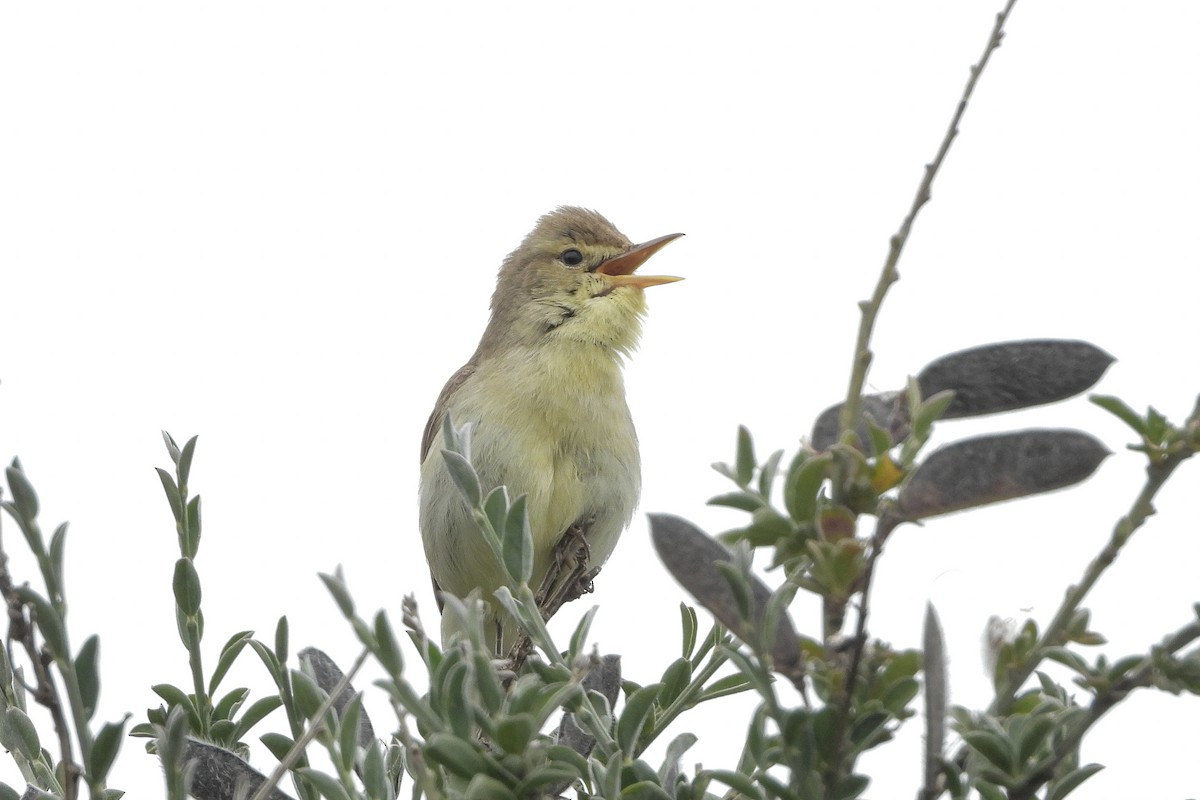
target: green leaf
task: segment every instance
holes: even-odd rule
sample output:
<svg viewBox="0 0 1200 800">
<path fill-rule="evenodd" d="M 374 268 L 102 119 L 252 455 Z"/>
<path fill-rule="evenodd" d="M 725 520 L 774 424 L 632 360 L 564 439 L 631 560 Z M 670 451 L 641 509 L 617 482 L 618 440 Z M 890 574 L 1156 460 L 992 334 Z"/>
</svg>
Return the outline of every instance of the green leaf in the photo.
<svg viewBox="0 0 1200 800">
<path fill-rule="evenodd" d="M 26 585 L 15 587 L 14 591 L 21 600 L 32 606 L 36 615 L 36 624 L 52 654 L 57 659 L 69 659 L 70 655 L 65 628 L 61 616 L 46 600 Z"/>
<path fill-rule="evenodd" d="M 74 667 L 80 691 L 80 698 L 85 718 L 90 721 L 95 711 L 100 687 L 98 658 L 99 638 L 95 634 L 85 640 L 74 661 Z"/>
<path fill-rule="evenodd" d="M 322 796 L 331 800 L 350 800 L 350 794 L 335 777 L 317 769 L 309 767 L 295 768 L 294 772 L 301 776 L 304 782 L 318 790 Z"/>
<path fill-rule="evenodd" d="M 506 486 L 501 485 L 490 491 L 484 501 L 483 510 L 494 531 L 499 532 L 504 531 L 510 504 Z"/>
<path fill-rule="evenodd" d="M 860 750 L 868 749 L 879 740 L 874 738 L 883 730 L 891 715 L 881 711 L 864 713 L 855 721 L 850 731 L 850 741 Z"/>
<path fill-rule="evenodd" d="M 39 759 L 41 751 L 40 741 L 36 728 L 23 710 L 11 705 L 3 715 L 0 731 L 3 735 L 2 742 L 5 749 L 18 751 L 26 760 L 33 761 Z"/>
<path fill-rule="evenodd" d="M 872 419 L 868 417 L 865 421 L 867 426 L 869 439 L 870 439 L 871 452 L 877 455 L 883 454 L 890 450 L 895 444 L 889 431 L 881 427 Z"/>
<path fill-rule="evenodd" d="M 994 784 L 979 780 L 974 787 L 979 793 L 981 800 L 1008 800 L 1008 794 Z"/>
<path fill-rule="evenodd" d="M 550 763 L 539 766 L 527 775 L 516 788 L 515 793 L 520 797 L 546 797 L 559 796 L 537 791 L 546 787 L 555 786 L 569 786 L 586 772 L 577 770 L 565 764 L 557 763 Z"/>
<path fill-rule="evenodd" d="M 448 450 L 442 450 L 442 454 L 450 476 L 469 506 L 474 508 L 479 506 L 483 496 L 480 479 L 470 461 L 461 454 Z"/>
<path fill-rule="evenodd" d="M 523 754 L 538 731 L 535 719 L 531 714 L 523 713 L 501 718 L 494 727 L 493 732 L 494 743 L 506 752 L 518 756 Z"/>
<path fill-rule="evenodd" d="M 672 800 L 671 796 L 662 788 L 650 780 L 642 780 L 627 786 L 621 790 L 620 795 L 621 800 Z"/>
<path fill-rule="evenodd" d="M 312 677 L 306 673 L 299 670 L 291 670 L 290 673 L 296 707 L 306 718 L 313 720 L 326 698 L 326 693 L 320 689 Z"/>
<path fill-rule="evenodd" d="M 1045 649 L 1044 654 L 1047 659 L 1057 662 L 1066 666 L 1082 676 L 1087 676 L 1091 674 L 1091 669 L 1085 660 L 1078 654 L 1065 648 L 1059 647 L 1051 647 Z"/>
<path fill-rule="evenodd" d="M 260 721 L 273 711 L 281 706 L 283 702 L 281 697 L 277 695 L 270 695 L 256 701 L 248 707 L 237 721 L 233 739 L 239 740 L 244 736 Z"/>
<path fill-rule="evenodd" d="M 185 556 L 178 559 L 175 565 L 173 580 L 173 589 L 176 603 L 181 611 L 188 617 L 195 616 L 200 607 L 202 595 L 200 580 L 197 572 L 191 559 Z"/>
<path fill-rule="evenodd" d="M 246 688 L 237 688 L 229 692 L 219 701 L 214 705 L 213 716 L 213 720 L 227 720 L 232 719 L 237 710 L 249 695 L 249 690 Z"/>
<path fill-rule="evenodd" d="M 733 482 L 737 483 L 737 476 L 735 468 L 731 465 L 724 462 L 715 462 L 710 465 L 714 471 Z"/>
<path fill-rule="evenodd" d="M 1158 443 L 1163 442 L 1170 427 L 1168 420 L 1162 414 L 1152 407 L 1148 407 L 1146 418 L 1146 430 L 1147 438 L 1152 442 Z"/>
<path fill-rule="evenodd" d="M 812 521 L 816 515 L 817 501 L 821 486 L 825 479 L 827 469 L 832 460 L 832 455 L 828 453 L 814 455 L 801 451 L 793 461 L 785 478 L 784 491 L 784 501 L 786 509 L 793 520 L 800 523 Z"/>
<path fill-rule="evenodd" d="M 505 701 L 507 694 L 501 683 L 499 675 L 491 659 L 491 650 L 476 650 L 474 657 L 475 689 L 479 694 L 479 701 L 485 714 L 495 714 L 500 710 Z"/>
<path fill-rule="evenodd" d="M 675 737 L 668 745 L 663 763 L 658 772 L 659 781 L 665 784 L 668 773 L 673 769 L 677 767 L 684 753 L 692 747 L 698 740 L 695 734 L 684 732 Z"/>
<path fill-rule="evenodd" d="M 681 601 L 680 605 L 682 638 L 682 656 L 690 659 L 694 651 L 697 640 L 698 630 L 698 620 L 696 610 Z"/>
<path fill-rule="evenodd" d="M 764 501 L 759 496 L 743 491 L 736 491 L 715 496 L 706 501 L 709 506 L 729 507 L 748 512 L 753 512 L 765 506 Z"/>
<path fill-rule="evenodd" d="M 747 488 L 753 476 L 753 472 L 757 464 L 751 435 L 746 427 L 740 425 L 738 429 L 735 467 L 737 484 L 743 488 Z"/>
<path fill-rule="evenodd" d="M 844 777 L 835 788 L 831 798 L 834 800 L 851 800 L 860 796 L 866 789 L 870 781 L 866 776 L 854 774 Z"/>
<path fill-rule="evenodd" d="M 283 679 L 283 665 L 279 661 L 272 650 L 268 648 L 262 643 L 254 639 L 250 639 L 248 643 L 252 650 L 257 654 L 277 685 L 282 685 Z"/>
<path fill-rule="evenodd" d="M 22 519 L 31 523 L 37 516 L 39 512 L 39 505 L 37 495 L 21 468 L 17 466 L 10 466 L 5 470 L 10 492 L 13 498 L 13 504 Z"/>
<path fill-rule="evenodd" d="M 112 766 L 124 737 L 124 731 L 125 725 L 131 715 L 127 713 L 120 722 L 106 723 L 101 729 L 94 740 L 90 755 L 88 767 L 90 783 L 102 784 Z"/>
<path fill-rule="evenodd" d="M 374 628 L 376 644 L 375 655 L 391 677 L 399 676 L 403 670 L 403 659 L 399 644 L 385 612 L 381 610 L 376 615 L 374 622 Z"/>
<path fill-rule="evenodd" d="M 279 619 L 275 630 L 274 641 L 274 654 L 280 663 L 286 663 L 289 653 L 289 624 L 286 615 L 282 615 Z"/>
<path fill-rule="evenodd" d="M 761 467 L 759 471 L 758 489 L 760 494 L 766 499 L 770 496 L 773 484 L 778 471 L 778 467 L 784 453 L 784 450 L 776 450 L 768 458 Z"/>
<path fill-rule="evenodd" d="M 65 539 L 68 528 L 68 524 L 64 522 L 57 527 L 50 540 L 49 551 L 51 570 L 60 589 L 64 582 L 65 568 Z"/>
<path fill-rule="evenodd" d="M 460 661 L 455 662 L 448 659 L 446 663 L 449 665 L 440 683 L 441 701 L 452 731 L 463 737 L 471 737 L 476 726 L 476 717 L 470 704 L 461 701 L 468 693 L 468 680 L 471 676 L 467 664 Z"/>
<path fill-rule="evenodd" d="M 188 540 L 185 544 L 186 550 L 185 555 L 194 559 L 197 552 L 201 534 L 201 500 L 200 496 L 195 496 L 187 503 L 187 522 Z"/>
<path fill-rule="evenodd" d="M 485 774 L 477 774 L 470 781 L 463 796 L 472 800 L 517 800 L 518 797 L 515 792 L 497 779 Z"/>
<path fill-rule="evenodd" d="M 358 736 L 362 711 L 362 702 L 363 696 L 361 692 L 356 694 L 341 712 L 340 728 L 338 740 L 343 770 L 349 771 L 353 768 L 358 746 Z"/>
<path fill-rule="evenodd" d="M 198 436 L 193 436 L 184 446 L 176 463 L 177 467 L 176 471 L 178 476 L 181 489 L 188 483 L 192 461 L 193 459 Z"/>
<path fill-rule="evenodd" d="M 221 681 L 253 635 L 253 631 L 243 631 L 233 635 L 221 649 L 217 664 L 209 681 L 208 690 L 210 695 L 214 694 Z"/>
<path fill-rule="evenodd" d="M 344 581 L 339 568 L 334 575 L 319 573 L 319 577 L 333 597 L 343 615 L 348 619 L 354 618 L 355 609 L 354 602 Z"/>
<path fill-rule="evenodd" d="M 384 748 L 377 743 L 373 743 L 367 747 L 363 763 L 362 775 L 363 787 L 368 798 L 383 800 L 390 800 L 395 797 L 395 792 L 388 778 L 383 756 Z"/>
<path fill-rule="evenodd" d="M 1035 755 L 1047 740 L 1050 734 L 1056 727 L 1057 720 L 1054 714 L 1043 713 L 1029 718 L 1027 724 L 1023 726 L 1019 734 L 1015 736 L 1017 749 L 1017 757 L 1018 763 L 1025 763 Z"/>
<path fill-rule="evenodd" d="M 622 752 L 631 755 L 635 755 L 635 748 L 642 729 L 663 685 L 661 684 L 651 684 L 636 690 L 626 701 L 624 709 L 617 723 L 616 737 L 618 745 Z"/>
<path fill-rule="evenodd" d="M 1061 800 L 1081 784 L 1093 775 L 1104 769 L 1103 765 L 1093 763 L 1082 766 L 1076 769 L 1054 782 L 1045 800 Z"/>
<path fill-rule="evenodd" d="M 234 735 L 236 732 L 236 725 L 231 719 L 218 719 L 210 725 L 207 739 L 214 743 L 226 746 L 230 746 L 235 742 Z"/>
<path fill-rule="evenodd" d="M 883 706 L 892 714 L 898 717 L 902 717 L 907 706 L 916 696 L 920 690 L 920 685 L 916 679 L 909 678 L 899 680 L 889 688 L 882 699 Z"/>
<path fill-rule="evenodd" d="M 171 509 L 177 523 L 182 523 L 183 519 L 183 503 L 178 489 L 172 476 L 166 471 L 161 468 L 156 468 L 157 475 L 158 474 Z"/>
<path fill-rule="evenodd" d="M 180 451 L 174 439 L 166 430 L 162 430 L 161 434 L 173 464 L 178 464 L 180 457 Z"/>
<path fill-rule="evenodd" d="M 533 542 L 526 509 L 527 497 L 521 494 L 512 504 L 506 519 L 502 537 L 502 553 L 506 571 L 519 584 L 527 584 L 532 575 L 533 565 Z"/>
<path fill-rule="evenodd" d="M 571 637 L 568 652 L 573 656 L 583 656 L 587 645 L 587 639 L 591 625 L 599 609 L 598 606 L 592 606 L 580 619 Z"/>
<path fill-rule="evenodd" d="M 977 730 L 963 733 L 962 736 L 965 743 L 1001 771 L 1006 774 L 1010 774 L 1014 764 L 1014 754 L 1011 749 L 1009 742 L 999 735 L 989 731 Z"/>
<path fill-rule="evenodd" d="M 764 800 L 764 796 L 761 790 L 748 775 L 732 770 L 716 769 L 718 770 L 704 770 L 708 776 L 728 786 L 748 798 L 755 800 Z"/>
<path fill-rule="evenodd" d="M 586 775 L 588 771 L 588 760 L 583 756 L 568 746 L 560 744 L 551 744 L 545 748 L 545 755 L 550 762 L 561 765 L 580 776 Z"/>
<path fill-rule="evenodd" d="M 423 751 L 425 756 L 435 763 L 439 764 L 457 776 L 467 778 L 486 772 L 485 758 L 470 743 L 452 734 L 444 732 L 435 732 L 429 738 Z"/>
<path fill-rule="evenodd" d="M 913 421 L 913 428 L 918 431 L 927 432 L 934 422 L 942 417 L 956 398 L 956 392 L 952 390 L 943 390 L 925 398 L 918 408 Z"/>
<path fill-rule="evenodd" d="M 1121 399 L 1114 396 L 1100 395 L 1093 395 L 1088 398 L 1092 403 L 1109 412 L 1125 423 L 1141 436 L 1146 437 L 1148 430 L 1146 421 Z"/>
<path fill-rule="evenodd" d="M 725 676 L 715 681 L 705 688 L 702 696 L 702 700 L 709 700 L 742 692 L 753 687 L 753 682 L 745 675 L 739 672 Z"/>
<path fill-rule="evenodd" d="M 274 732 L 270 732 L 259 737 L 260 741 L 277 760 L 282 761 L 287 755 L 295 744 L 294 740 L 286 735 Z"/>
<path fill-rule="evenodd" d="M 660 706 L 665 707 L 674 702 L 689 684 L 692 674 L 692 665 L 688 658 L 680 657 L 671 663 L 663 673 L 662 690 L 658 700 Z"/>
</svg>

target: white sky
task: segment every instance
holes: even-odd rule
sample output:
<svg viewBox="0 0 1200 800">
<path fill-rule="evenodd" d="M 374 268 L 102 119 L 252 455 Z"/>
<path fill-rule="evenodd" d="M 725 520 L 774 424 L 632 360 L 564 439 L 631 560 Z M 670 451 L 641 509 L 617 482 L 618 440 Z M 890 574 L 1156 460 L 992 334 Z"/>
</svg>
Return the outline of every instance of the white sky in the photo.
<svg viewBox="0 0 1200 800">
<path fill-rule="evenodd" d="M 42 497 L 44 528 L 70 519 L 67 585 L 73 643 L 102 634 L 102 718 L 157 705 L 151 683 L 189 684 L 184 651 L 176 640 L 169 582 L 177 544 L 154 468 L 169 463 L 157 431 L 201 436 L 192 485 L 205 499 L 200 560 L 210 657 L 233 632 L 251 627 L 269 641 L 279 614 L 290 616 L 295 650 L 311 642 L 349 663 L 357 648 L 314 573 L 343 564 L 361 608 L 398 610 L 403 593 L 416 592 L 430 627 L 437 625 L 415 521 L 420 430 L 443 382 L 470 354 L 484 325 L 496 268 L 541 214 L 563 203 L 598 208 L 636 241 L 680 230 L 689 235 L 655 257 L 654 269 L 688 279 L 653 291 L 642 347 L 627 369 L 629 397 L 644 447 L 643 510 L 676 512 L 717 533 L 744 518 L 704 502 L 729 487 L 707 465 L 731 458 L 736 424 L 749 425 L 762 453 L 796 446 L 817 413 L 845 392 L 858 300 L 866 296 L 1000 5 L 998 0 L 875 2 L 844 4 L 601 3 L 414 4 L 208 3 L 5 4 L 0 28 L 0 459 L 19 455 Z M 1126 3 L 1019 3 L 912 239 L 878 330 L 872 388 L 890 390 L 939 354 L 990 341 L 1049 336 L 1090 339 L 1119 358 L 1097 389 L 1182 419 L 1196 394 L 1196 221 L 1200 216 L 1200 6 L 1184 2 Z M 1046 425 L 1086 428 L 1115 451 L 1093 480 L 1069 492 L 942 519 L 894 536 L 877 577 L 874 634 L 899 646 L 918 646 L 925 599 L 939 603 L 951 650 L 952 701 L 986 703 L 978 641 L 987 615 L 1048 617 L 1137 491 L 1142 463 L 1122 448 L 1130 434 L 1082 399 L 1040 410 L 940 428 L 940 442 L 985 429 Z M 1139 651 L 1189 620 L 1195 595 L 1197 466 L 1188 464 L 1089 604 L 1114 656 Z M 1142 693 L 1103 720 L 1083 756 L 1110 765 L 1075 797 L 1194 795 L 1199 703 Z M 640 514 L 598 582 L 595 637 L 603 651 L 624 653 L 626 677 L 647 684 L 675 656 L 681 591 L 655 561 Z M 746 708 L 731 700 L 685 722 L 703 736 L 687 761 L 733 767 Z M 914 795 L 919 773 L 917 720 L 903 743 L 865 761 L 877 797 Z M 110 782 L 139 798 L 161 793 L 158 763 L 128 741 Z M 34 578 L 14 525 L 5 520 L 6 545 L 18 577 Z M 267 683 L 249 657 L 225 687 Z M 392 726 L 378 694 L 367 703 L 380 731 Z M 797 605 L 798 626 L 817 632 L 813 607 Z M 588 606 L 560 613 L 561 632 Z"/>
</svg>

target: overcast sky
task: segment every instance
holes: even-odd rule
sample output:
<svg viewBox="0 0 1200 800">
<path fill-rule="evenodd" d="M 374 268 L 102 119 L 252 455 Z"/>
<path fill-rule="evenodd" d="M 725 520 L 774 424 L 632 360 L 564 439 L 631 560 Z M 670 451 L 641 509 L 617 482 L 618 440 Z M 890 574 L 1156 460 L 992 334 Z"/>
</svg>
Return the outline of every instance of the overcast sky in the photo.
<svg viewBox="0 0 1200 800">
<path fill-rule="evenodd" d="M 156 705 L 151 683 L 188 684 L 186 655 L 176 639 L 169 580 L 177 551 L 171 516 L 152 468 L 169 463 L 158 430 L 200 438 L 191 487 L 205 498 L 199 561 L 210 658 L 233 632 L 251 628 L 268 640 L 281 613 L 291 619 L 294 647 L 315 643 L 348 664 L 357 647 L 315 575 L 342 563 L 361 608 L 399 610 L 402 595 L 415 591 L 431 628 L 437 623 L 415 520 L 420 431 L 443 382 L 475 348 L 499 264 L 544 212 L 564 203 L 597 208 L 636 242 L 679 230 L 688 234 L 654 258 L 654 270 L 687 278 L 652 290 L 642 346 L 627 367 L 629 399 L 644 448 L 643 511 L 673 511 L 716 533 L 745 517 L 704 503 L 728 487 L 708 464 L 731 458 L 738 423 L 753 430 L 761 453 L 796 448 L 818 412 L 844 394 L 858 313 L 999 8 L 998 0 L 850 4 L 568 3 L 157 3 L 5 4 L 0 23 L 0 459 L 19 455 L 41 496 L 45 530 L 69 518 L 67 585 L 73 643 L 101 634 L 103 718 Z M 878 327 L 872 389 L 892 390 L 937 355 L 990 341 L 1046 336 L 1088 339 L 1119 358 L 1097 389 L 1182 419 L 1196 396 L 1197 221 L 1200 217 L 1200 6 L 1182 1 L 1139 3 L 1019 2 L 912 238 Z M 939 428 L 940 443 L 985 429 L 1067 425 L 1091 431 L 1115 452 L 1090 482 L 1066 492 L 942 519 L 896 534 L 878 570 L 873 633 L 897 646 L 918 647 L 923 603 L 938 603 L 949 640 L 952 702 L 987 704 L 978 642 L 988 615 L 1046 620 L 1136 494 L 1142 466 L 1120 424 L 1081 399 L 1043 409 Z M 1088 605 L 1113 657 L 1140 651 L 1189 620 L 1196 597 L 1196 465 L 1186 465 Z M 588 599 L 561 612 L 555 631 L 568 631 L 592 601 L 602 607 L 592 634 L 603 652 L 622 652 L 627 678 L 652 683 L 676 652 L 680 590 L 656 563 L 640 513 Z M 1194 795 L 1199 702 L 1143 694 L 1110 715 L 1088 740 L 1083 759 L 1110 765 L 1075 797 Z M 746 706 L 731 700 L 684 724 L 703 736 L 685 762 L 732 768 Z M 864 761 L 878 797 L 913 796 L 919 776 L 917 721 L 901 745 Z M 158 764 L 128 741 L 110 782 L 139 798 L 162 791 Z M 35 574 L 8 519 L 5 546 L 19 580 Z M 267 686 L 250 655 L 226 685 Z M 797 626 L 817 633 L 815 607 L 797 603 Z M 369 698 L 377 729 L 391 730 L 386 703 Z M 5 762 L 0 780 L 20 780 Z"/>
</svg>

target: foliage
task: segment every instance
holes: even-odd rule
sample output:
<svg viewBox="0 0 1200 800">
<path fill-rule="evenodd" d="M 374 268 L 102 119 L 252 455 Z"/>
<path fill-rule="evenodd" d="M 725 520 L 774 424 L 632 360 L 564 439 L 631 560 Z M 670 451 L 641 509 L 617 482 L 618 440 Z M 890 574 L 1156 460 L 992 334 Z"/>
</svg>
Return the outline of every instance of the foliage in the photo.
<svg viewBox="0 0 1200 800">
<path fill-rule="evenodd" d="M 1200 619 L 1200 603 L 1152 649 L 1112 660 L 1085 654 L 1105 638 L 1092 628 L 1084 599 L 1152 512 L 1154 498 L 1178 467 L 1200 449 L 1200 403 L 1180 425 L 1151 409 L 1143 416 L 1112 396 L 1092 400 L 1131 427 L 1147 463 L 1145 481 L 1104 545 L 1043 628 L 1030 619 L 1013 631 L 997 630 L 992 649 L 994 697 L 983 710 L 948 706 L 943 639 L 934 609 L 928 609 L 922 650 L 897 650 L 869 633 L 872 578 L 890 535 L 902 524 L 1073 485 L 1092 473 L 1109 452 L 1081 431 L 1023 429 L 953 442 L 930 454 L 924 450 L 934 425 L 960 418 L 1010 412 L 1079 394 L 1098 381 L 1112 358 L 1087 342 L 1044 340 L 993 344 L 940 357 L 894 393 L 864 394 L 872 329 L 908 236 L 981 73 L 1000 41 L 1011 0 L 998 17 L 941 145 L 892 244 L 872 298 L 865 302 L 847 397 L 819 417 L 806 444 L 788 460 L 782 450 L 760 458 L 750 431 L 739 428 L 733 461 L 714 465 L 733 487 L 709 502 L 746 512 L 746 524 L 713 538 L 678 516 L 651 514 L 653 540 L 666 568 L 716 621 L 704 631 L 697 609 L 681 603 L 679 654 L 657 674 L 637 682 L 622 675 L 618 657 L 597 654 L 587 638 L 594 611 L 584 615 L 567 642 L 556 642 L 543 623 L 587 570 L 555 583 L 551 598 L 529 586 L 533 549 L 523 499 L 481 483 L 470 459 L 470 432 L 445 422 L 442 455 L 485 540 L 510 579 L 495 597 L 528 633 L 506 660 L 496 660 L 484 631 L 488 612 L 479 596 L 445 600 L 464 632 L 442 646 L 430 639 L 411 599 L 405 601 L 399 630 L 385 611 L 363 616 L 340 569 L 320 577 L 363 648 L 346 673 L 316 647 L 292 652 L 287 618 L 281 618 L 269 643 L 244 630 L 228 636 L 212 664 L 204 661 L 203 585 L 196 564 L 202 526 L 200 498 L 188 491 L 197 438 L 180 445 L 164 434 L 173 469 L 157 471 L 175 524 L 179 553 L 171 574 L 178 634 L 189 664 L 187 686 L 154 685 L 161 704 L 130 730 L 163 765 L 168 799 L 304 798 L 393 800 L 403 792 L 434 798 L 537 798 L 573 791 L 578 798 L 767 798 L 848 800 L 864 795 L 871 781 L 858 767 L 862 754 L 890 742 L 924 702 L 926 745 L 920 798 L 1064 798 L 1102 767 L 1080 761 L 1080 742 L 1104 714 L 1139 688 L 1200 695 Z M 122 796 L 104 783 L 123 740 L 126 719 L 93 727 L 100 686 L 99 637 L 71 646 L 64 579 L 66 524 L 45 541 L 38 520 L 38 496 L 18 460 L 6 469 L 8 498 L 0 504 L 35 557 L 43 589 L 16 582 L 0 548 L 0 587 L 10 614 L 6 649 L 0 652 L 0 740 L 28 784 L 23 793 L 0 783 L 0 800 Z M 666 743 L 664 760 L 651 764 L 644 754 L 678 720 L 735 692 L 756 697 L 741 752 L 720 768 L 681 769 L 682 758 L 697 738 L 685 732 Z M 351 679 L 369 658 L 385 675 L 373 685 L 396 716 L 386 737 L 378 736 Z M 252 700 L 249 689 L 223 685 L 232 665 L 252 653 L 273 681 L 275 692 Z M 821 631 L 808 633 L 789 615 L 794 599 L 805 592 L 821 600 Z M 249 737 L 256 736 L 278 762 L 268 777 L 249 766 Z M 763 549 L 782 578 L 773 591 L 751 570 L 752 553 Z M 53 744 L 30 721 L 29 700 L 46 708 L 54 724 Z M 1072 672 L 1075 691 L 1056 682 L 1043 668 L 1050 661 Z"/>
</svg>

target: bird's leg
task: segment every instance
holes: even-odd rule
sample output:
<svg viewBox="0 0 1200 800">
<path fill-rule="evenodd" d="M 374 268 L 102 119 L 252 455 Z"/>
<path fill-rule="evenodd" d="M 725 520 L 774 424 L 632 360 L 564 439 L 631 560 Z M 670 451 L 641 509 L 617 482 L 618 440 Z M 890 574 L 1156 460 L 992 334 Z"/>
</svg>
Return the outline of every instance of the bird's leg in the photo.
<svg viewBox="0 0 1200 800">
<path fill-rule="evenodd" d="M 563 534 L 555 548 L 553 562 L 539 588 L 536 599 L 543 618 L 548 620 L 563 605 L 593 590 L 592 581 L 600 568 L 590 569 L 590 547 L 586 537 L 593 520 L 572 524 Z"/>
<path fill-rule="evenodd" d="M 504 663 L 500 669 L 500 673 L 503 685 L 508 688 L 523 664 L 533 650 L 532 640 L 528 633 L 522 630 L 516 642 L 510 650 Z"/>
</svg>

